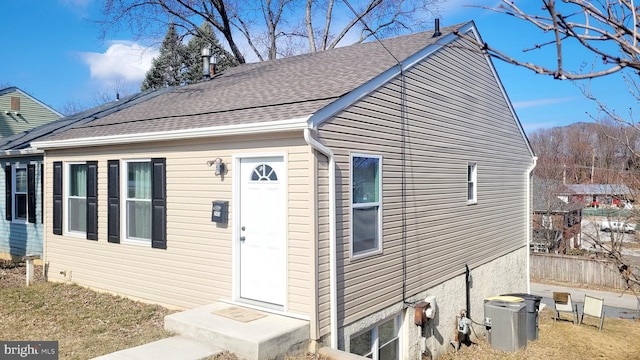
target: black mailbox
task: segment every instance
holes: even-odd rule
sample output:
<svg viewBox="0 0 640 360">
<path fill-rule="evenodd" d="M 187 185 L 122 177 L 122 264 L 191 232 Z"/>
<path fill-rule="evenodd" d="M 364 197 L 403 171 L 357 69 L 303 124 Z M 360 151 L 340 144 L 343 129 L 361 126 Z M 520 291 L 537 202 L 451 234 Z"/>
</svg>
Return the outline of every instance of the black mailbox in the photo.
<svg viewBox="0 0 640 360">
<path fill-rule="evenodd" d="M 211 221 L 218 223 L 226 223 L 228 218 L 228 201 L 212 201 L 212 216 Z"/>
</svg>

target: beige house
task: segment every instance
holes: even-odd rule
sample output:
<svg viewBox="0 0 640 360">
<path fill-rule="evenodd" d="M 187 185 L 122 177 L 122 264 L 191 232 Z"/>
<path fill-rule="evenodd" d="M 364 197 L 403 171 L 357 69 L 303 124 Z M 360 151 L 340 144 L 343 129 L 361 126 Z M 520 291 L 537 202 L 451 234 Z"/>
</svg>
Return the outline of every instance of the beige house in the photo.
<svg viewBox="0 0 640 360">
<path fill-rule="evenodd" d="M 175 89 L 32 144 L 45 151 L 46 197 L 45 255 L 49 280 L 71 282 L 165 305 L 186 308 L 223 301 L 309 321 L 311 348 L 320 343 L 377 358 L 411 358 L 424 351 L 442 353 L 453 339 L 455 316 L 468 304 L 471 317 L 481 322 L 483 298 L 502 293 L 528 290 L 527 262 L 530 227 L 529 181 L 534 155 L 489 58 L 452 32 L 480 38 L 473 22 L 444 28 L 439 36 L 427 32 L 233 68 L 199 83 Z M 422 330 L 414 324 L 414 305 L 429 296 L 437 316 Z M 465 279 L 467 265 L 473 282 L 467 293 Z"/>
</svg>

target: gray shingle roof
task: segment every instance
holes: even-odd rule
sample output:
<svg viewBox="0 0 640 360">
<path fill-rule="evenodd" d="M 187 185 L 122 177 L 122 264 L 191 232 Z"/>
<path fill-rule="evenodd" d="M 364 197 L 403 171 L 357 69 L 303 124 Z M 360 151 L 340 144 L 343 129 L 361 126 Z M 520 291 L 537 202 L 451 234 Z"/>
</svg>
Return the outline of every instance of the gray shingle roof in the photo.
<svg viewBox="0 0 640 360">
<path fill-rule="evenodd" d="M 630 188 L 623 184 L 571 184 L 566 186 L 576 194 L 593 195 L 628 195 L 632 193 Z"/>
<path fill-rule="evenodd" d="M 0 150 L 17 150 L 29 148 L 31 142 L 46 138 L 53 137 L 71 127 L 75 126 L 79 126 L 99 118 L 107 116 L 123 109 L 143 102 L 170 91 L 171 90 L 166 88 L 155 91 L 143 92 L 127 96 L 118 101 L 108 103 L 62 118 L 23 132 L 7 137 L 0 139 Z"/>
<path fill-rule="evenodd" d="M 567 196 L 573 193 L 569 188 L 558 181 L 540 178 L 534 175 L 533 179 L 532 190 L 533 210 L 537 213 L 558 213 L 576 210 L 582 208 L 582 204 L 573 200 L 571 196 Z M 564 195 L 568 197 L 568 202 L 564 202 L 557 197 L 560 195 Z"/>
<path fill-rule="evenodd" d="M 90 121 L 80 123 L 65 131 L 46 138 L 47 141 L 145 133 L 264 122 L 293 119 L 309 116 L 391 68 L 397 65 L 396 59 L 401 61 L 438 41 L 441 37 L 433 38 L 431 31 L 382 40 L 384 47 L 377 42 L 363 43 L 321 52 L 307 54 L 264 62 L 241 65 L 214 76 L 211 80 L 171 89 L 162 94 Z M 459 24 L 441 29 L 443 37 L 466 24 Z M 388 54 L 387 49 L 397 58 Z"/>
</svg>

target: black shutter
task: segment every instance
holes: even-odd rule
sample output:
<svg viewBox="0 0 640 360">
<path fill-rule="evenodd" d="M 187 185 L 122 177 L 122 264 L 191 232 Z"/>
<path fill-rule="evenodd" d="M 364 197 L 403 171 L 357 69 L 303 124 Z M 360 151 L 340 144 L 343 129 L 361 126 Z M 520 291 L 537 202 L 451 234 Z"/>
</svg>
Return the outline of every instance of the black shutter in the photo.
<svg viewBox="0 0 640 360">
<path fill-rule="evenodd" d="M 5 202 L 6 208 L 6 220 L 11 222 L 12 218 L 12 169 L 11 165 L 5 165 L 5 184 L 6 198 Z"/>
<path fill-rule="evenodd" d="M 35 168 L 35 164 L 27 164 L 27 196 L 28 222 L 31 223 L 36 223 L 36 183 Z"/>
<path fill-rule="evenodd" d="M 41 209 L 41 217 L 40 222 L 44 224 L 44 212 L 45 214 L 44 207 L 44 164 L 40 163 L 40 185 L 41 190 L 40 197 L 41 203 L 40 201 Z"/>
<path fill-rule="evenodd" d="M 98 161 L 86 161 L 86 167 L 87 171 L 86 186 L 86 238 L 90 240 L 98 240 L 98 205 L 97 201 L 98 193 Z"/>
<path fill-rule="evenodd" d="M 108 160 L 108 242 L 113 243 L 120 243 L 120 212 L 119 199 L 120 191 L 119 160 Z"/>
<path fill-rule="evenodd" d="M 63 213 L 63 169 L 62 162 L 54 162 L 53 165 L 53 233 L 58 235 L 62 235 Z"/>
<path fill-rule="evenodd" d="M 164 158 L 155 158 L 151 160 L 152 170 L 152 197 L 151 201 L 152 209 L 152 247 L 154 248 L 167 249 L 166 238 L 166 162 Z"/>
</svg>

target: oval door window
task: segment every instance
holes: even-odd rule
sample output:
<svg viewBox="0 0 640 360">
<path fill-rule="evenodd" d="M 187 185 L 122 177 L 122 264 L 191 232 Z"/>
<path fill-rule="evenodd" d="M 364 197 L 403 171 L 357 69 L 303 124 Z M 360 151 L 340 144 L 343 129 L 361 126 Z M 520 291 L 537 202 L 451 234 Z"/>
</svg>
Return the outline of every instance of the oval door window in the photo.
<svg viewBox="0 0 640 360">
<path fill-rule="evenodd" d="M 252 181 L 278 181 L 277 175 L 273 168 L 266 164 L 260 164 L 253 170 L 251 178 Z"/>
</svg>

